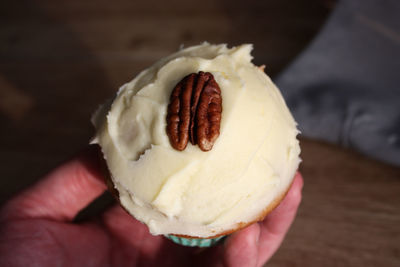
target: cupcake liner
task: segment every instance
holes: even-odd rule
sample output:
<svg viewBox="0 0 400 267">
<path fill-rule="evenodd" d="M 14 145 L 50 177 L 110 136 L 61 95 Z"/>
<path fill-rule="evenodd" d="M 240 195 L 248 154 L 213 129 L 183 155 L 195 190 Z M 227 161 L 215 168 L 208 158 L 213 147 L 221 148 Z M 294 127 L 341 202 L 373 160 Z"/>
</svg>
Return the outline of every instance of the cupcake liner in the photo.
<svg viewBox="0 0 400 267">
<path fill-rule="evenodd" d="M 209 239 L 195 238 L 188 238 L 180 237 L 173 235 L 165 235 L 165 237 L 171 240 L 175 243 L 185 246 L 194 247 L 210 247 L 215 245 L 220 241 L 226 237 L 227 236 L 221 236 L 214 238 Z"/>
</svg>

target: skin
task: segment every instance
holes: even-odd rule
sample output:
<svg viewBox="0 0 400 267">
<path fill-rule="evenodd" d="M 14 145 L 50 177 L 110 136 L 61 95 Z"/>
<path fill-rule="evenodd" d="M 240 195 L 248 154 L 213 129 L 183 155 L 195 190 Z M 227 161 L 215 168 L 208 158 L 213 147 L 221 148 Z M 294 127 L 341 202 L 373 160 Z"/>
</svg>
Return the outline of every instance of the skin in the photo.
<svg viewBox="0 0 400 267">
<path fill-rule="evenodd" d="M 205 249 L 182 247 L 160 236 L 153 236 L 148 232 L 147 227 L 130 216 L 117 204 L 90 220 L 78 223 L 72 221 L 80 210 L 89 204 L 106 190 L 97 160 L 95 148 L 92 147 L 54 170 L 47 175 L 36 184 L 17 195 L 5 204 L 0 210 L 0 266 L 230 266 L 263 266 L 279 247 L 294 218 L 301 200 L 301 192 L 304 181 L 298 172 L 291 188 L 282 203 L 261 222 L 253 224 L 231 235 L 222 243 L 214 247 Z"/>
</svg>

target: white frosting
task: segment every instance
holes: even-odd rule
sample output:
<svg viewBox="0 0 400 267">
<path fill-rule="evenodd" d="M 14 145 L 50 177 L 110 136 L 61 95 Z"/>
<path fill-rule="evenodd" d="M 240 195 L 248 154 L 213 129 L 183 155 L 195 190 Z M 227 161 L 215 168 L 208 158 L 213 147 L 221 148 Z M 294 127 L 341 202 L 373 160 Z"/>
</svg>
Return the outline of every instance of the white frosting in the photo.
<svg viewBox="0 0 400 267">
<path fill-rule="evenodd" d="M 200 237 L 210 237 L 234 228 L 240 223 L 251 222 L 275 199 L 284 193 L 290 184 L 300 161 L 296 125 L 279 91 L 264 72 L 251 63 L 251 55 L 252 45 L 243 45 L 229 49 L 226 45 L 212 45 L 205 43 L 198 46 L 189 47 L 161 60 L 148 69 L 140 73 L 135 79 L 121 87 L 111 106 L 106 104 L 94 117 L 97 133 L 94 142 L 100 144 L 111 174 L 113 182 L 120 195 L 120 202 L 134 217 L 148 225 L 151 234 L 176 234 Z M 221 89 L 223 109 L 220 134 L 211 151 L 204 152 L 189 143 L 185 151 L 177 151 L 171 147 L 166 131 L 166 114 L 170 95 L 175 85 L 186 75 L 198 71 L 211 72 Z"/>
</svg>

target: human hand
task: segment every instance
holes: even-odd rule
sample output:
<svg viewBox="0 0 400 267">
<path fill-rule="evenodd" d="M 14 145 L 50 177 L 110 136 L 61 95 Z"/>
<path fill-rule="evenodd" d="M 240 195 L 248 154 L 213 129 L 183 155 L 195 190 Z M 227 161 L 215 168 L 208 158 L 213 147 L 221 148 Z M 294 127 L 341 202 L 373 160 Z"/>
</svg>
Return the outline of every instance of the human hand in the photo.
<svg viewBox="0 0 400 267">
<path fill-rule="evenodd" d="M 293 220 L 300 202 L 303 182 L 301 175 L 297 173 L 291 188 L 282 203 L 261 222 L 253 224 L 229 236 L 224 243 L 211 248 L 203 249 L 185 247 L 177 245 L 161 236 L 152 236 L 148 231 L 146 226 L 131 217 L 118 204 L 92 219 L 79 223 L 74 223 L 73 220 L 79 211 L 85 207 L 106 190 L 100 171 L 100 163 L 96 161 L 96 150 L 92 147 L 80 156 L 60 166 L 34 185 L 7 202 L 0 210 L 0 266 L 197 266 L 262 266 L 277 250 Z"/>
</svg>

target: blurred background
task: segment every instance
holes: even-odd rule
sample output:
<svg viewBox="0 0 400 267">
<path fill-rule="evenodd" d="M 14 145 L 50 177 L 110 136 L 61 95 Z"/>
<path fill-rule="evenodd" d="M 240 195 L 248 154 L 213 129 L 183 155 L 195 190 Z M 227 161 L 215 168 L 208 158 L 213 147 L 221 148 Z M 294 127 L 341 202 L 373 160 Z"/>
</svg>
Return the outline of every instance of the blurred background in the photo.
<svg viewBox="0 0 400 267">
<path fill-rule="evenodd" d="M 108 98 L 113 97 L 117 89 L 155 61 L 177 50 L 181 45 L 190 46 L 205 41 L 235 45 L 246 43 L 254 43 L 254 63 L 258 65 L 266 64 L 266 71 L 280 87 L 303 132 L 301 140 L 303 162 L 301 168 L 305 178 L 304 199 L 297 218 L 282 247 L 266 266 L 400 266 L 400 153 L 399 77 L 400 63 L 400 26 L 397 17 L 400 12 L 398 1 L 379 1 L 287 0 L 242 1 L 206 0 L 196 3 L 181 0 L 163 1 L 96 0 L 88 1 L 3 0 L 0 4 L 0 131 L 0 203 L 34 182 L 55 166 L 72 156 L 86 145 L 94 132 L 89 120 L 94 110 Z M 362 102 L 358 96 L 372 95 Z"/>
</svg>

